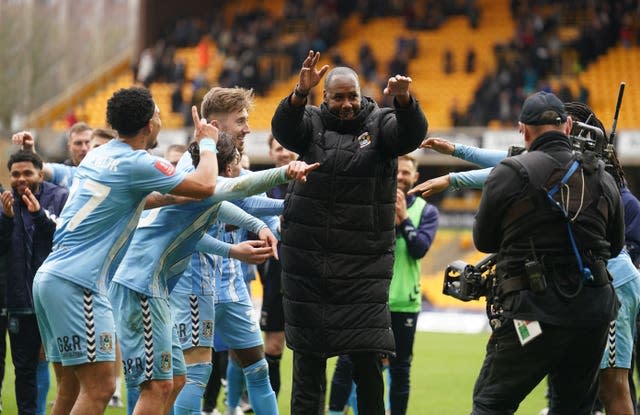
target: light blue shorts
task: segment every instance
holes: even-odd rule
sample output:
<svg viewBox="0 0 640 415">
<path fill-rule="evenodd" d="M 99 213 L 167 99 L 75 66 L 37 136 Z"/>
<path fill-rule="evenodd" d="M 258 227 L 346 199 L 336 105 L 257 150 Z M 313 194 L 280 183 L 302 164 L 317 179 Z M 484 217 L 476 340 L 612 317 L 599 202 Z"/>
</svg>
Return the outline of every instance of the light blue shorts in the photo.
<svg viewBox="0 0 640 415">
<path fill-rule="evenodd" d="M 238 302 L 227 302 L 215 304 L 215 331 L 217 336 L 227 345 L 229 349 L 245 349 L 255 347 L 263 344 L 262 338 L 257 315 L 249 298 Z"/>
<path fill-rule="evenodd" d="M 191 294 L 182 294 L 172 293 L 170 296 L 170 304 L 173 315 L 173 319 L 177 333 L 179 343 L 183 350 L 187 350 L 194 347 L 213 347 L 214 319 L 214 311 L 213 296 L 207 296 Z"/>
<path fill-rule="evenodd" d="M 45 350 L 47 360 L 69 366 L 95 362 L 110 361 L 115 361 L 115 328 L 111 305 L 106 296 L 90 290 L 72 282 L 52 275 L 45 272 L 38 272 L 34 278 L 33 289 L 34 307 L 36 314 L 40 333 Z"/>
<path fill-rule="evenodd" d="M 108 294 L 114 309 L 114 316 L 116 323 L 116 329 L 121 348 L 124 373 L 127 387 L 136 387 L 147 381 L 154 380 L 170 380 L 176 375 L 186 374 L 186 368 L 182 351 L 177 341 L 177 335 L 171 319 L 171 313 L 168 300 L 164 298 L 148 297 L 117 283 L 111 283 Z"/>
<path fill-rule="evenodd" d="M 603 358 L 600 365 L 600 369 L 613 368 L 631 368 L 631 361 L 632 357 L 634 340 L 636 333 L 636 318 L 640 310 L 640 278 L 635 278 L 630 281 L 615 289 L 616 293 L 621 304 L 616 320 L 611 322 L 608 336 Z"/>
</svg>

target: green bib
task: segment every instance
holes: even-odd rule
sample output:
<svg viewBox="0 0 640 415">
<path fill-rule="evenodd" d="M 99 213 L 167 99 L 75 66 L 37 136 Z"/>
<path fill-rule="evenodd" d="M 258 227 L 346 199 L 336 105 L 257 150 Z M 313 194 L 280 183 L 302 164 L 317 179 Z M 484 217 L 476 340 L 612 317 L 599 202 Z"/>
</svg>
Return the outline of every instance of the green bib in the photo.
<svg viewBox="0 0 640 415">
<path fill-rule="evenodd" d="M 415 259 L 409 254 L 405 238 L 401 235 L 396 237 L 395 259 L 392 280 L 390 286 L 389 305 L 392 312 L 419 312 L 421 308 L 421 296 L 420 279 L 421 275 L 420 264 L 421 259 Z M 423 210 L 428 203 L 419 196 L 407 210 L 409 218 L 417 229 L 420 222 Z"/>
</svg>

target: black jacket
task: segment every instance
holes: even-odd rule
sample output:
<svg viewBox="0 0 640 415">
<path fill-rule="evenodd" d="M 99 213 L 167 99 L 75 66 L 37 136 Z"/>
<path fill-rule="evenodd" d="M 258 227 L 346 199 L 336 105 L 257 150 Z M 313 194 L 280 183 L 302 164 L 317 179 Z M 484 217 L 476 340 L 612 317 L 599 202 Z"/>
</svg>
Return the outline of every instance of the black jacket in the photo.
<svg viewBox="0 0 640 415">
<path fill-rule="evenodd" d="M 588 283 L 579 291 L 582 278 L 570 240 L 567 222 L 561 212 L 550 203 L 544 189 L 550 189 L 560 181 L 574 159 L 567 137 L 559 132 L 547 132 L 534 141 L 528 153 L 505 159 L 493 170 L 486 182 L 473 230 L 474 243 L 479 250 L 485 252 L 498 252 L 497 272 L 499 280 L 525 276 L 525 262 L 536 260 L 542 263 L 548 286 L 543 292 L 536 294 L 527 289 L 511 294 L 505 305 L 506 316 L 522 319 L 542 321 L 558 325 L 596 325 L 614 318 L 618 303 L 610 283 L 596 288 Z M 590 269 L 595 269 L 599 260 L 606 260 L 619 254 L 624 242 L 623 208 L 618 188 L 613 178 L 604 171 L 604 165 L 596 159 L 584 155 L 582 170 L 571 176 L 570 191 L 564 193 L 569 199 L 569 216 L 575 217 L 571 227 L 582 260 Z M 568 298 L 578 292 L 574 298 Z"/>
<path fill-rule="evenodd" d="M 35 195 L 41 206 L 41 210 L 33 214 L 29 212 L 19 196 L 14 191 L 14 217 L 10 218 L 1 213 L 0 218 L 0 238 L 9 241 L 8 254 L 8 263 L 6 293 L 7 311 L 33 313 L 32 283 L 36 272 L 51 251 L 53 236 L 56 226 L 55 220 L 59 215 L 67 199 L 69 190 L 44 181 L 40 186 L 40 190 Z"/>
<path fill-rule="evenodd" d="M 388 303 L 388 293 L 394 258 L 395 228 L 394 223 L 396 190 L 397 156 L 415 150 L 427 133 L 426 118 L 417 102 L 413 98 L 408 108 L 380 109 L 372 99 L 364 97 L 360 111 L 354 120 L 343 121 L 334 116 L 323 103 L 321 107 L 292 107 L 287 97 L 280 104 L 272 120 L 272 131 L 284 148 L 297 152 L 306 163 L 321 162 L 320 168 L 310 174 L 306 183 L 293 182 L 286 195 L 280 252 L 282 267 L 283 301 L 287 345 L 294 350 L 326 356 L 365 351 L 394 352 L 394 345 Z"/>
</svg>

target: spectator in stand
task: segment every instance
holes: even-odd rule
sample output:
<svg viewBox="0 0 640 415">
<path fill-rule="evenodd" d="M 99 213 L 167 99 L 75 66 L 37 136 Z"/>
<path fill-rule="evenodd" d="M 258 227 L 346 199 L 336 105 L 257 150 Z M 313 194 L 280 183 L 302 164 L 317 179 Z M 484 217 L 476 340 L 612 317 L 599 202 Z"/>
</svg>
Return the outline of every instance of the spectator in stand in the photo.
<svg viewBox="0 0 640 415">
<path fill-rule="evenodd" d="M 471 45 L 467 50 L 465 68 L 466 72 L 470 74 L 476 71 L 476 54 L 475 50 Z"/>
<path fill-rule="evenodd" d="M 363 43 L 360 47 L 358 55 L 358 58 L 360 66 L 360 71 L 363 75 L 365 80 L 370 82 L 375 80 L 377 75 L 377 62 L 369 43 Z"/>
<path fill-rule="evenodd" d="M 455 68 L 454 60 L 454 56 L 452 51 L 450 48 L 446 48 L 443 53 L 443 72 L 446 74 L 450 74 L 454 72 Z"/>
<path fill-rule="evenodd" d="M 151 84 L 155 75 L 155 70 L 156 62 L 153 50 L 152 48 L 146 48 L 141 53 L 137 67 L 137 82 L 147 87 Z"/>
<path fill-rule="evenodd" d="M 174 84 L 172 93 L 171 94 L 171 111 L 174 113 L 183 114 L 184 116 L 185 110 L 185 106 L 182 89 L 183 89 L 183 84 L 182 79 Z"/>
<path fill-rule="evenodd" d="M 1 197 L 3 208 L 0 218 L 0 239 L 9 241 L 6 293 L 7 309 L 7 320 L 12 358 L 15 369 L 15 382 L 16 400 L 20 414 L 44 414 L 46 409 L 46 396 L 49 384 L 47 360 L 40 362 L 39 356 L 42 344 L 35 313 L 31 287 L 35 273 L 51 251 L 53 236 L 56 226 L 56 219 L 60 214 L 68 196 L 68 190 L 44 181 L 42 170 L 43 163 L 41 158 L 30 151 L 19 151 L 10 157 L 8 167 L 11 174 L 11 190 L 4 191 Z M 36 381 L 39 376 L 41 380 L 41 385 Z M 4 330 L 0 335 L 5 336 Z"/>
</svg>

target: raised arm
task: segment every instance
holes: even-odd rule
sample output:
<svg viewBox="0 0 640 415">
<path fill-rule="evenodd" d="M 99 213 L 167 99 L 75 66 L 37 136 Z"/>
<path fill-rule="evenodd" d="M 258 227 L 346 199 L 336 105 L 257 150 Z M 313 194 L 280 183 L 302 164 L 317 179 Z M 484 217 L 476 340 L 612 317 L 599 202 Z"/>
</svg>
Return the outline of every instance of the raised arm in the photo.
<svg viewBox="0 0 640 415">
<path fill-rule="evenodd" d="M 286 182 L 290 180 L 306 181 L 306 175 L 319 167 L 319 163 L 315 163 L 310 165 L 301 161 L 292 161 L 286 166 L 279 167 L 256 172 L 252 172 L 235 178 L 221 178 L 218 185 L 218 191 L 214 197 L 219 200 L 234 200 L 265 192 L 275 186 Z"/>
<path fill-rule="evenodd" d="M 218 129 L 211 123 L 207 123 L 206 119 L 199 119 L 196 106 L 192 106 L 192 115 L 195 127 L 194 132 L 194 138 L 199 143 L 200 149 L 200 161 L 195 171 L 188 174 L 182 182 L 173 189 L 170 193 L 176 195 L 201 199 L 212 196 L 215 191 L 217 177 L 218 173 L 217 154 L 216 144 L 218 139 Z"/>
<path fill-rule="evenodd" d="M 280 102 L 272 119 L 272 131 L 274 136 L 278 137 L 278 141 L 286 148 L 299 154 L 304 154 L 311 138 L 308 133 L 311 130 L 310 125 L 310 120 L 304 116 L 307 97 L 312 89 L 317 86 L 321 79 L 327 71 L 329 67 L 325 65 L 318 70 L 316 66 L 320 58 L 320 53 L 310 50 L 300 69 L 298 81 L 292 93 Z"/>
<path fill-rule="evenodd" d="M 218 220 L 225 223 L 241 227 L 258 235 L 259 239 L 272 249 L 273 254 L 277 259 L 277 240 L 266 224 L 262 221 L 250 215 L 238 207 L 228 202 L 223 202 L 218 213 Z"/>
<path fill-rule="evenodd" d="M 33 135 L 28 131 L 20 131 L 22 132 L 15 133 L 12 137 L 12 143 L 19 146 L 21 150 L 30 151 L 36 154 L 35 147 L 35 139 Z M 44 174 L 44 180 L 51 181 L 54 173 L 52 167 L 49 163 L 43 163 L 42 171 Z"/>
<path fill-rule="evenodd" d="M 196 250 L 228 258 L 233 258 L 251 264 L 260 264 L 273 255 L 273 249 L 260 240 L 254 240 L 246 241 L 236 244 L 230 244 L 213 237 L 206 233 L 196 245 Z"/>
<path fill-rule="evenodd" d="M 507 151 L 501 150 L 482 149 L 478 147 L 470 146 L 458 143 L 452 143 L 447 140 L 437 137 L 431 137 L 426 139 L 421 143 L 420 148 L 427 148 L 432 149 L 442 154 L 446 154 L 476 164 L 481 167 L 494 167 L 503 159 L 507 156 Z"/>
<path fill-rule="evenodd" d="M 397 156 L 408 153 L 416 149 L 427 135 L 428 125 L 426 117 L 419 104 L 411 95 L 409 91 L 409 86 L 412 82 L 412 78 L 400 75 L 390 77 L 383 94 L 394 97 L 394 112 L 390 114 L 385 115 L 381 123 L 382 127 L 382 139 L 385 146 L 390 151 L 393 156 Z"/>
</svg>

